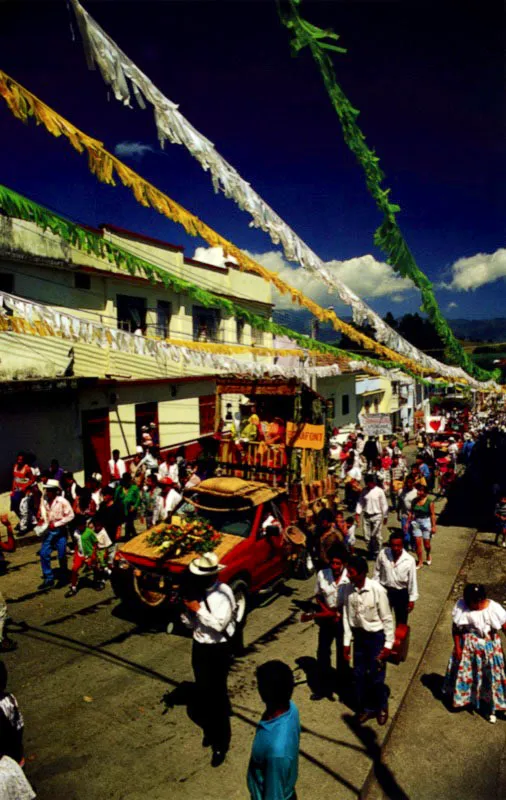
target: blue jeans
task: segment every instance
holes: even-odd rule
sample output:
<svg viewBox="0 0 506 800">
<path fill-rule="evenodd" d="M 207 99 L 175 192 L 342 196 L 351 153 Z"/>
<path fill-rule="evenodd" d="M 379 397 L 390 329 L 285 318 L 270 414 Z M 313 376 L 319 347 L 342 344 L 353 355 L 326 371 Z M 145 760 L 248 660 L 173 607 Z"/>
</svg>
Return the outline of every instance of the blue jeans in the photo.
<svg viewBox="0 0 506 800">
<path fill-rule="evenodd" d="M 53 550 L 57 550 L 61 573 L 65 574 L 67 570 L 66 548 L 67 540 L 67 532 L 65 527 L 48 531 L 42 543 L 40 550 L 40 559 L 43 576 L 45 580 L 54 580 L 54 575 L 51 566 L 51 558 Z"/>
<path fill-rule="evenodd" d="M 357 712 L 361 711 L 376 713 L 387 708 L 389 691 L 385 684 L 386 666 L 384 662 L 378 662 L 377 657 L 383 648 L 385 639 L 384 632 L 368 632 L 358 628 L 353 628 L 354 648 L 354 675 L 356 686 Z"/>
</svg>

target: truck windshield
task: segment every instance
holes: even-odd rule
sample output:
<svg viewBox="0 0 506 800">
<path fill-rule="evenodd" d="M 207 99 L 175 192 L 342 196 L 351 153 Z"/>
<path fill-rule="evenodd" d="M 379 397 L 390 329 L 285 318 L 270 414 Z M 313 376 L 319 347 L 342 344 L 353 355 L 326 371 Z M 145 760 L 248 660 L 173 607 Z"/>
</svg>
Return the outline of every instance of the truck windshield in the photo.
<svg viewBox="0 0 506 800">
<path fill-rule="evenodd" d="M 200 509 L 196 509 L 191 503 L 187 502 L 179 508 L 178 513 L 183 516 L 188 517 L 196 516 L 208 520 L 213 527 L 219 532 L 247 538 L 251 531 L 253 523 L 255 509 L 250 509 L 246 511 L 212 511 Z"/>
</svg>

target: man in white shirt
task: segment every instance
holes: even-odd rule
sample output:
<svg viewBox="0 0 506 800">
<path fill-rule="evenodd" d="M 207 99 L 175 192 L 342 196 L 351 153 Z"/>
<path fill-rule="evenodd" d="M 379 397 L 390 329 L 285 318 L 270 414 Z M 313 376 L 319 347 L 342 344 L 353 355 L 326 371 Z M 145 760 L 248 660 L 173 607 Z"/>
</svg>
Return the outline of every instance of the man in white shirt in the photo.
<svg viewBox="0 0 506 800">
<path fill-rule="evenodd" d="M 345 566 L 348 559 L 347 551 L 340 543 L 335 543 L 329 549 L 327 554 L 329 566 L 318 571 L 315 589 L 315 595 L 321 610 L 313 614 L 303 615 L 303 620 L 315 619 L 318 625 L 318 647 L 317 651 L 318 673 L 318 688 L 311 696 L 311 700 L 320 700 L 325 697 L 333 701 L 334 697 L 333 676 L 331 662 L 332 643 L 336 642 L 336 651 L 338 678 L 339 686 L 343 682 L 346 676 L 346 670 L 347 664 L 344 660 L 342 651 L 343 641 L 342 609 L 343 603 L 343 587 L 349 583 Z"/>
<path fill-rule="evenodd" d="M 40 560 L 43 577 L 43 582 L 38 588 L 42 590 L 52 589 L 55 584 L 53 571 L 51 565 L 51 557 L 53 550 L 57 550 L 60 568 L 59 585 L 64 586 L 68 577 L 66 556 L 67 538 L 67 526 L 74 518 L 74 512 L 68 501 L 60 493 L 60 482 L 55 479 L 48 479 L 45 485 L 45 496 L 42 502 L 44 509 L 44 516 L 48 524 L 40 550 Z"/>
<path fill-rule="evenodd" d="M 201 555 L 189 564 L 189 571 L 194 580 L 187 584 L 186 595 L 183 599 L 186 610 L 181 617 L 183 623 L 193 631 L 192 662 L 204 735 L 203 745 L 212 747 L 213 754 L 211 764 L 216 767 L 223 763 L 230 744 L 231 735 L 230 718 L 230 704 L 227 687 L 227 678 L 231 660 L 231 641 L 235 633 L 236 601 L 232 590 L 227 584 L 219 582 L 218 575 L 223 568 L 214 552 Z"/>
<path fill-rule="evenodd" d="M 126 471 L 126 466 L 124 460 L 120 458 L 119 450 L 116 449 L 112 451 L 112 458 L 108 461 L 108 466 L 110 477 L 110 484 L 115 486 L 119 485 L 119 482 Z"/>
<path fill-rule="evenodd" d="M 371 557 L 376 558 L 381 548 L 382 540 L 382 524 L 387 524 L 388 518 L 388 502 L 384 490 L 376 484 L 374 475 L 368 474 L 365 479 L 367 485 L 360 495 L 355 510 L 357 525 L 362 514 L 363 518 L 363 531 L 365 540 L 368 545 L 369 553 Z"/>
<path fill-rule="evenodd" d="M 161 495 L 157 500 L 153 515 L 153 526 L 159 522 L 168 520 L 179 505 L 183 499 L 181 494 L 177 491 L 173 482 L 170 478 L 166 477 L 160 481 Z"/>
<path fill-rule="evenodd" d="M 343 588 L 344 597 L 343 614 L 344 640 L 343 651 L 346 660 L 350 660 L 352 637 L 354 644 L 354 673 L 357 697 L 357 723 L 362 724 L 375 716 L 381 726 L 388 721 L 388 689 L 385 684 L 386 667 L 385 662 L 391 651 L 394 640 L 394 624 L 386 590 L 378 583 L 367 578 L 368 564 L 363 557 L 351 556 L 348 562 L 347 570 L 350 583 Z"/>
<path fill-rule="evenodd" d="M 402 530 L 392 532 L 390 537 L 389 546 L 381 550 L 377 559 L 373 576 L 373 580 L 378 581 L 387 591 L 389 602 L 395 616 L 396 624 L 407 624 L 408 614 L 413 610 L 418 594 L 415 559 L 404 550 Z"/>
<path fill-rule="evenodd" d="M 454 466 L 456 466 L 458 457 L 459 449 L 454 437 L 450 437 L 448 447 L 447 453 L 448 451 L 448 455 L 452 460 Z"/>
</svg>

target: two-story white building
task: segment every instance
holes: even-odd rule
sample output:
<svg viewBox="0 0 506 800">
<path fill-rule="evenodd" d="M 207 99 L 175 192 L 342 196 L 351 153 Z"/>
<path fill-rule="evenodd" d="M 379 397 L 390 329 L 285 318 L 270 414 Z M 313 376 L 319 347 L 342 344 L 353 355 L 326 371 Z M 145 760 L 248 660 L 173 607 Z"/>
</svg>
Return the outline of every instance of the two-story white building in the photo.
<svg viewBox="0 0 506 800">
<path fill-rule="evenodd" d="M 0 492 L 9 489 L 12 464 L 18 451 L 32 451 L 43 468 L 55 457 L 62 466 L 76 473 L 79 480 L 95 470 L 104 474 L 112 449 L 119 449 L 123 457 L 134 455 L 143 426 L 155 423 L 161 449 L 195 440 L 215 430 L 215 375 L 224 373 L 200 353 L 181 358 L 181 349 L 164 342 L 255 345 L 255 353 L 239 354 L 233 358 L 272 364 L 272 359 L 261 351 L 272 344 L 272 337 L 218 308 L 207 307 L 190 295 L 169 290 L 157 274 L 151 281 L 140 271 L 130 274 L 105 256 L 87 252 L 31 222 L 0 214 L 0 407 L 2 435 L 0 458 Z M 259 277 L 242 272 L 233 264 L 214 266 L 185 257 L 183 248 L 107 224 L 94 233 L 160 269 L 222 297 L 232 299 L 258 316 L 270 318 L 273 309 L 270 285 Z"/>
</svg>

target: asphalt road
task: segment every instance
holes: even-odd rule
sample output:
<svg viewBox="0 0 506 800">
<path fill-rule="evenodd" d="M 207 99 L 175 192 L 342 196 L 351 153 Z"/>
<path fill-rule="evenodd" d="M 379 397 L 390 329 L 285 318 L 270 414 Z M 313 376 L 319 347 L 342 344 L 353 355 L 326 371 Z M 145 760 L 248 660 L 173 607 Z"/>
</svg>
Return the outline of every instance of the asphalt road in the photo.
<svg viewBox="0 0 506 800">
<path fill-rule="evenodd" d="M 300 709 L 303 727 L 298 797 L 356 799 L 371 767 L 381 760 L 380 746 L 387 730 L 372 723 L 358 730 L 353 726 L 350 709 L 338 702 L 310 702 L 309 697 L 316 642 L 316 626 L 299 622 L 300 606 L 313 592 L 314 580 L 287 583 L 286 591 L 250 614 L 245 634 L 246 654 L 235 663 L 229 682 L 234 715 L 232 748 L 224 764 L 217 771 L 209 768 L 210 752 L 201 747 L 201 731 L 191 718 L 190 638 L 142 626 L 122 609 L 109 588 L 100 593 L 85 585 L 75 598 L 65 599 L 63 589 L 41 595 L 33 591 L 41 578 L 35 544 L 13 553 L 9 573 L 0 579 L 13 621 L 10 634 L 18 641 L 19 650 L 4 657 L 11 677 L 10 683 L 25 716 L 26 771 L 41 800 L 104 800 L 159 800 L 163 798 L 246 799 L 245 774 L 256 722 L 262 713 L 254 678 L 256 665 L 271 658 L 282 658 L 295 669 L 297 684 L 294 698 Z M 419 572 L 421 599 L 414 612 L 410 655 L 406 664 L 388 669 L 392 716 L 398 711 L 475 533 L 471 528 L 440 528 L 434 544 L 434 565 Z"/>
</svg>

